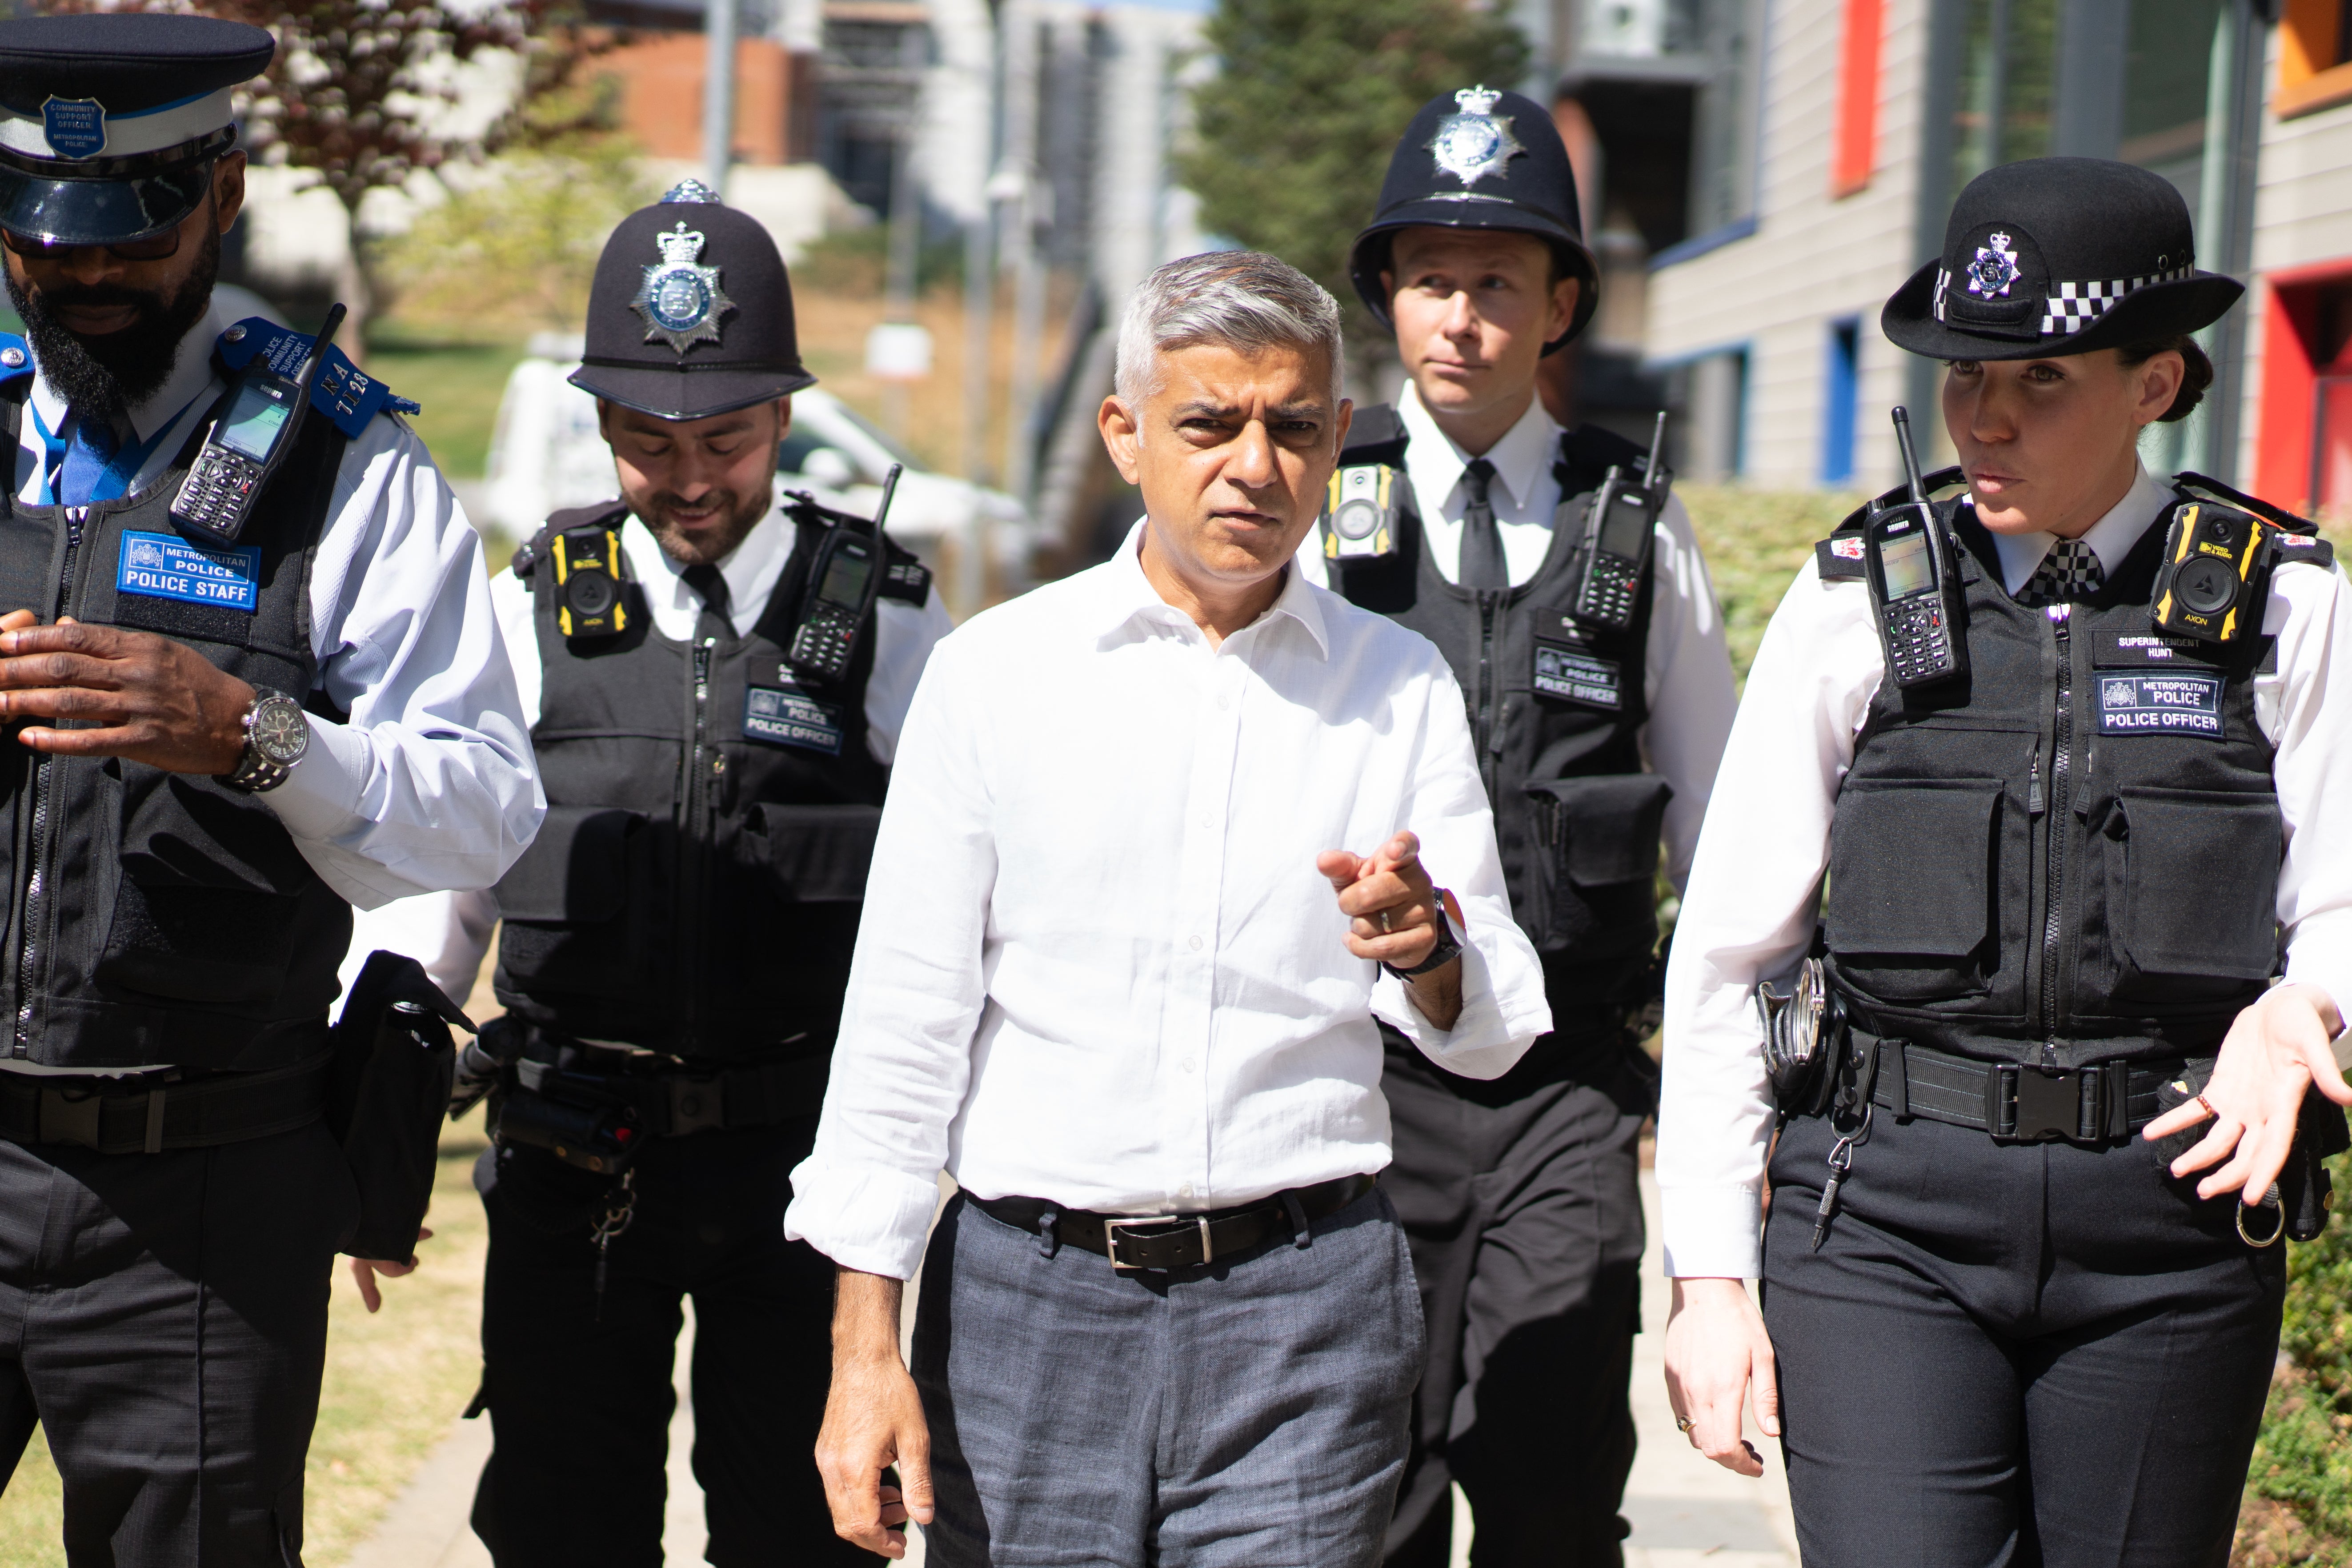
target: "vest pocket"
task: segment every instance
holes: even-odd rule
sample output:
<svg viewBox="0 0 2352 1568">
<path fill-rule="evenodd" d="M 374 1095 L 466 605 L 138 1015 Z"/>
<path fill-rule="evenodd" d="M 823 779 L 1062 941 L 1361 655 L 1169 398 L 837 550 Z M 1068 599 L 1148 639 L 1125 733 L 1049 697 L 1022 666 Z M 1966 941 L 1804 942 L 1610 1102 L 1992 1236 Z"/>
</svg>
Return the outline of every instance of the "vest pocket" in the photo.
<svg viewBox="0 0 2352 1568">
<path fill-rule="evenodd" d="M 2241 991 L 2245 982 L 2268 979 L 2278 968 L 2277 879 L 2284 849 L 2284 821 L 2275 795 L 2128 786 L 2122 790 L 2107 831 L 2110 840 L 2109 915 L 2122 956 L 2116 994 L 2147 1001 L 2191 1001 Z"/>
<path fill-rule="evenodd" d="M 301 892 L 311 879 L 308 866 L 267 806 L 205 781 L 125 763 L 120 784 L 121 864 L 104 943 L 93 971 L 97 982 L 177 1001 L 228 1005 L 267 1002 L 279 995 L 295 946 Z M 111 780 L 102 768 L 93 776 Z"/>
<path fill-rule="evenodd" d="M 1586 775 L 1526 783 L 1533 842 L 1532 906 L 1526 926 L 1541 953 L 1570 953 L 1580 963 L 1647 952 L 1657 938 L 1655 879 L 1662 818 L 1673 791 L 1658 774 Z"/>
<path fill-rule="evenodd" d="M 1889 1000 L 1921 1000 L 1984 993 L 1990 984 L 1985 952 L 1995 934 L 1991 894 L 1997 884 L 1994 821 L 2004 790 L 2001 782 L 1989 779 L 1890 780 L 1849 778 L 1835 805 L 1825 922 L 1828 942 L 1846 973 L 1872 994 Z"/>
<path fill-rule="evenodd" d="M 557 805 L 549 807 L 536 838 L 493 889 L 504 922 L 500 939 L 500 966 L 525 982 L 606 993 L 627 992 L 637 979 L 649 944 L 631 940 L 631 911 L 641 909 L 647 891 L 636 863 L 646 856 L 645 817 L 639 813 L 610 807 Z"/>
<path fill-rule="evenodd" d="M 862 902 L 881 816 L 879 806 L 858 805 L 791 805 L 760 802 L 751 807 L 773 894 L 786 902 Z"/>
</svg>

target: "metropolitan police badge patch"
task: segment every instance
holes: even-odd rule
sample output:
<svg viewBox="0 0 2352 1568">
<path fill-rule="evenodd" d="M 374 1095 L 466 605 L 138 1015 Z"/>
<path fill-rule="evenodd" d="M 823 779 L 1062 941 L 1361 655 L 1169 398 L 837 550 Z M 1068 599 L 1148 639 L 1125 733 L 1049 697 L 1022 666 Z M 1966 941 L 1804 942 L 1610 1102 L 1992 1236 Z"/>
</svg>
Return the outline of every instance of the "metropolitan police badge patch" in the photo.
<svg viewBox="0 0 2352 1568">
<path fill-rule="evenodd" d="M 2011 236 L 2004 232 L 1994 232 L 1989 236 L 1989 247 L 1977 247 L 1973 259 L 1965 269 L 1969 292 L 1988 298 L 2008 297 L 2012 284 L 2022 275 L 2019 258 L 2011 248 Z"/>
<path fill-rule="evenodd" d="M 1500 174 L 1510 159 L 1527 151 L 1515 136 L 1509 119 L 1495 117 L 1493 111 L 1502 94 L 1479 86 L 1455 92 L 1454 99 L 1461 111 L 1444 119 L 1429 146 L 1439 169 L 1454 176 L 1468 187 L 1487 175 Z"/>
<path fill-rule="evenodd" d="M 646 342 L 666 341 L 681 357 L 697 342 L 720 342 L 719 319 L 737 309 L 722 289 L 720 268 L 699 265 L 706 237 L 698 231 L 689 231 L 682 219 L 672 232 L 655 237 L 664 259 L 644 268 L 643 281 L 630 306 L 647 322 Z"/>
</svg>

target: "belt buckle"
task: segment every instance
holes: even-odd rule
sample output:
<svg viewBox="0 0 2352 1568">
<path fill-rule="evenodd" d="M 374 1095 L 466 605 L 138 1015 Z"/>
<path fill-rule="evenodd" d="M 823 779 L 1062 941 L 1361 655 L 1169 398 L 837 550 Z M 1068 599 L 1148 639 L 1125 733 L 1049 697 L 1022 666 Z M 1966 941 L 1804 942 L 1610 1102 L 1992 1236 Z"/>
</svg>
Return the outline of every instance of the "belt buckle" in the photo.
<svg viewBox="0 0 2352 1568">
<path fill-rule="evenodd" d="M 1158 1270 L 1148 1265 L 1122 1261 L 1118 1252 L 1122 1230 L 1158 1226 L 1181 1225 L 1190 1217 L 1197 1224 L 1203 1254 L 1201 1263 L 1205 1264 L 1213 1257 L 1207 1215 L 1203 1214 L 1189 1216 L 1174 1214 L 1153 1215 L 1110 1217 L 1105 1218 L 1106 1251 L 1114 1269 L 1119 1271 Z M 1135 1239 L 1160 1239 L 1139 1237 Z"/>
<path fill-rule="evenodd" d="M 1998 1080 L 2003 1083 L 2013 1110 L 2013 1127 L 2002 1136 L 2004 1141 L 2027 1143 L 2058 1141 L 2079 1142 L 2081 1137 L 2083 1072 L 2072 1068 L 2051 1074 L 2036 1067 L 2000 1067 Z"/>
<path fill-rule="evenodd" d="M 693 1079 L 672 1078 L 667 1080 L 670 1134 L 676 1135 L 724 1128 L 724 1092 L 719 1077 Z"/>
<path fill-rule="evenodd" d="M 38 1141 L 43 1143 L 78 1145 L 96 1152 L 100 1146 L 101 1095 L 95 1089 L 79 1098 L 71 1097 L 57 1087 L 43 1086 L 38 1101 Z"/>
</svg>

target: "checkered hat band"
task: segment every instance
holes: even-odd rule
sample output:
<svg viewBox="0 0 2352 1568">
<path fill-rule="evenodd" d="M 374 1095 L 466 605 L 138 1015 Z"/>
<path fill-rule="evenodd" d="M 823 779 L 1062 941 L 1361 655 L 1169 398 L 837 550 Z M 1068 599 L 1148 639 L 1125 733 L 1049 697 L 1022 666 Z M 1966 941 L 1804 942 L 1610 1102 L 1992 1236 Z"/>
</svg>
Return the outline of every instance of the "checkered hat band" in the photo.
<svg viewBox="0 0 2352 1568">
<path fill-rule="evenodd" d="M 2043 335 L 2072 335 L 2097 321 L 2113 304 L 2137 289 L 2154 283 L 2181 279 L 2192 275 L 2193 266 L 2186 265 L 2157 274 L 2126 279 L 2057 282 L 2045 300 L 2040 330 Z"/>
</svg>

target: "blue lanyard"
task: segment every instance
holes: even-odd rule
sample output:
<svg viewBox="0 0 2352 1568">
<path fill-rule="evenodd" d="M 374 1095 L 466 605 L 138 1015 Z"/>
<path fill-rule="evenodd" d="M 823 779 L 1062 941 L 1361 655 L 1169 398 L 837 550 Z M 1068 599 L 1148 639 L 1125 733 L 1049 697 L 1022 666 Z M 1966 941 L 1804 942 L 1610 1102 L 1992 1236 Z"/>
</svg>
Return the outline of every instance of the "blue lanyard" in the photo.
<svg viewBox="0 0 2352 1568">
<path fill-rule="evenodd" d="M 120 449 L 110 463 L 91 500 L 95 502 L 119 499 L 165 437 L 174 429 L 191 408 L 211 392 L 210 386 L 201 389 L 144 440 Z M 27 398 L 26 407 L 32 413 L 35 429 L 44 443 L 45 458 L 40 476 L 40 491 L 35 505 L 56 505 L 54 479 L 70 442 L 49 429 L 37 406 Z"/>
</svg>

